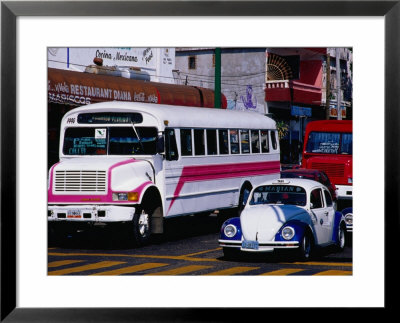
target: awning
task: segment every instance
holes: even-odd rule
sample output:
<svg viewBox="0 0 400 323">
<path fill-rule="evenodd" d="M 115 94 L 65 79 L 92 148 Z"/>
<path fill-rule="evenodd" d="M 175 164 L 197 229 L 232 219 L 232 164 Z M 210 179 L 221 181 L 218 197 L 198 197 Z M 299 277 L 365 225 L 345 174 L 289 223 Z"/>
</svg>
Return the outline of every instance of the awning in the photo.
<svg viewBox="0 0 400 323">
<path fill-rule="evenodd" d="M 77 106 L 100 102 L 111 101 L 125 101 L 163 104 L 214 108 L 214 91 L 208 89 L 197 87 L 135 80 L 113 76 L 79 72 L 48 68 L 48 99 L 49 103 L 55 103 L 67 105 Z M 221 92 L 221 108 L 227 108 L 227 101 L 225 96 Z"/>
</svg>

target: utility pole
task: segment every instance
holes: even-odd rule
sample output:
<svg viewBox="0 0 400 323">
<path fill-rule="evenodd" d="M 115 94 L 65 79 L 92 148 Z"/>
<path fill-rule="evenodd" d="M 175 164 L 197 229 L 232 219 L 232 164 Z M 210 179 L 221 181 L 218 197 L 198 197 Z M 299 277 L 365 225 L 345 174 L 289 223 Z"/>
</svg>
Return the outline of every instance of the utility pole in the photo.
<svg viewBox="0 0 400 323">
<path fill-rule="evenodd" d="M 331 96 L 330 87 L 330 52 L 329 48 L 327 48 L 326 63 L 326 112 L 326 120 L 329 120 L 330 118 L 330 94 Z"/>
<path fill-rule="evenodd" d="M 340 59 L 340 55 L 339 48 L 336 48 L 336 70 L 337 90 L 337 120 L 342 120 L 341 109 L 341 76 Z"/>
<path fill-rule="evenodd" d="M 221 108 L 221 48 L 215 48 L 215 74 L 214 101 L 214 107 L 217 108 Z"/>
</svg>

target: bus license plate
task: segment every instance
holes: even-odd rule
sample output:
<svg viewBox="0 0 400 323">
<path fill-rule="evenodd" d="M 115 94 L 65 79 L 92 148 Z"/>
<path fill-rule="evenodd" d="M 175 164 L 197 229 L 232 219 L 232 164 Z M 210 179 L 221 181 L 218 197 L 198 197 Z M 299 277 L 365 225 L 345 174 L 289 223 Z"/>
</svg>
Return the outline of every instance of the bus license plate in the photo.
<svg viewBox="0 0 400 323">
<path fill-rule="evenodd" d="M 242 242 L 242 249 L 250 249 L 257 250 L 259 249 L 259 245 L 258 241 L 248 241 L 246 240 Z"/>
<path fill-rule="evenodd" d="M 67 218 L 81 218 L 80 210 L 68 210 L 67 214 Z"/>
</svg>

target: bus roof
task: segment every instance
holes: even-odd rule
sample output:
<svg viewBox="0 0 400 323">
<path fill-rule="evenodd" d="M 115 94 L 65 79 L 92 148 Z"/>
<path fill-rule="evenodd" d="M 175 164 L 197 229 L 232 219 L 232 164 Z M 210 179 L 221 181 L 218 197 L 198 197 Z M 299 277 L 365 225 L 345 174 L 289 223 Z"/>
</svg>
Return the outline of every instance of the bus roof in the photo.
<svg viewBox="0 0 400 323">
<path fill-rule="evenodd" d="M 275 129 L 276 125 L 275 121 L 268 117 L 258 113 L 249 111 L 241 111 L 212 108 L 206 108 L 166 105 L 134 102 L 125 102 L 115 101 L 111 102 L 97 103 L 83 106 L 72 110 L 65 114 L 63 119 L 66 120 L 71 114 L 97 112 L 138 112 L 147 113 L 154 116 L 159 121 L 160 125 L 165 125 L 164 121 L 168 119 L 168 127 L 214 128 L 264 129 Z"/>
<path fill-rule="evenodd" d="M 352 120 L 320 120 L 318 121 L 312 121 L 307 124 L 306 128 L 306 132 L 315 131 L 339 132 L 352 132 Z"/>
</svg>

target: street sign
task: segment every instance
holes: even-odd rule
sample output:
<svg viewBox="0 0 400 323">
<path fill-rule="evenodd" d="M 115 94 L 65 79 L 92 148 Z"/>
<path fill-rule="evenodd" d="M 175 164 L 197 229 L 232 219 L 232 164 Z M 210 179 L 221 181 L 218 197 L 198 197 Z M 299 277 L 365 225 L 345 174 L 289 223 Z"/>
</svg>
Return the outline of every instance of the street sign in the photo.
<svg viewBox="0 0 400 323">
<path fill-rule="evenodd" d="M 291 108 L 291 115 L 294 116 L 304 116 L 311 117 L 312 113 L 312 109 L 307 107 L 293 106 Z"/>
</svg>

